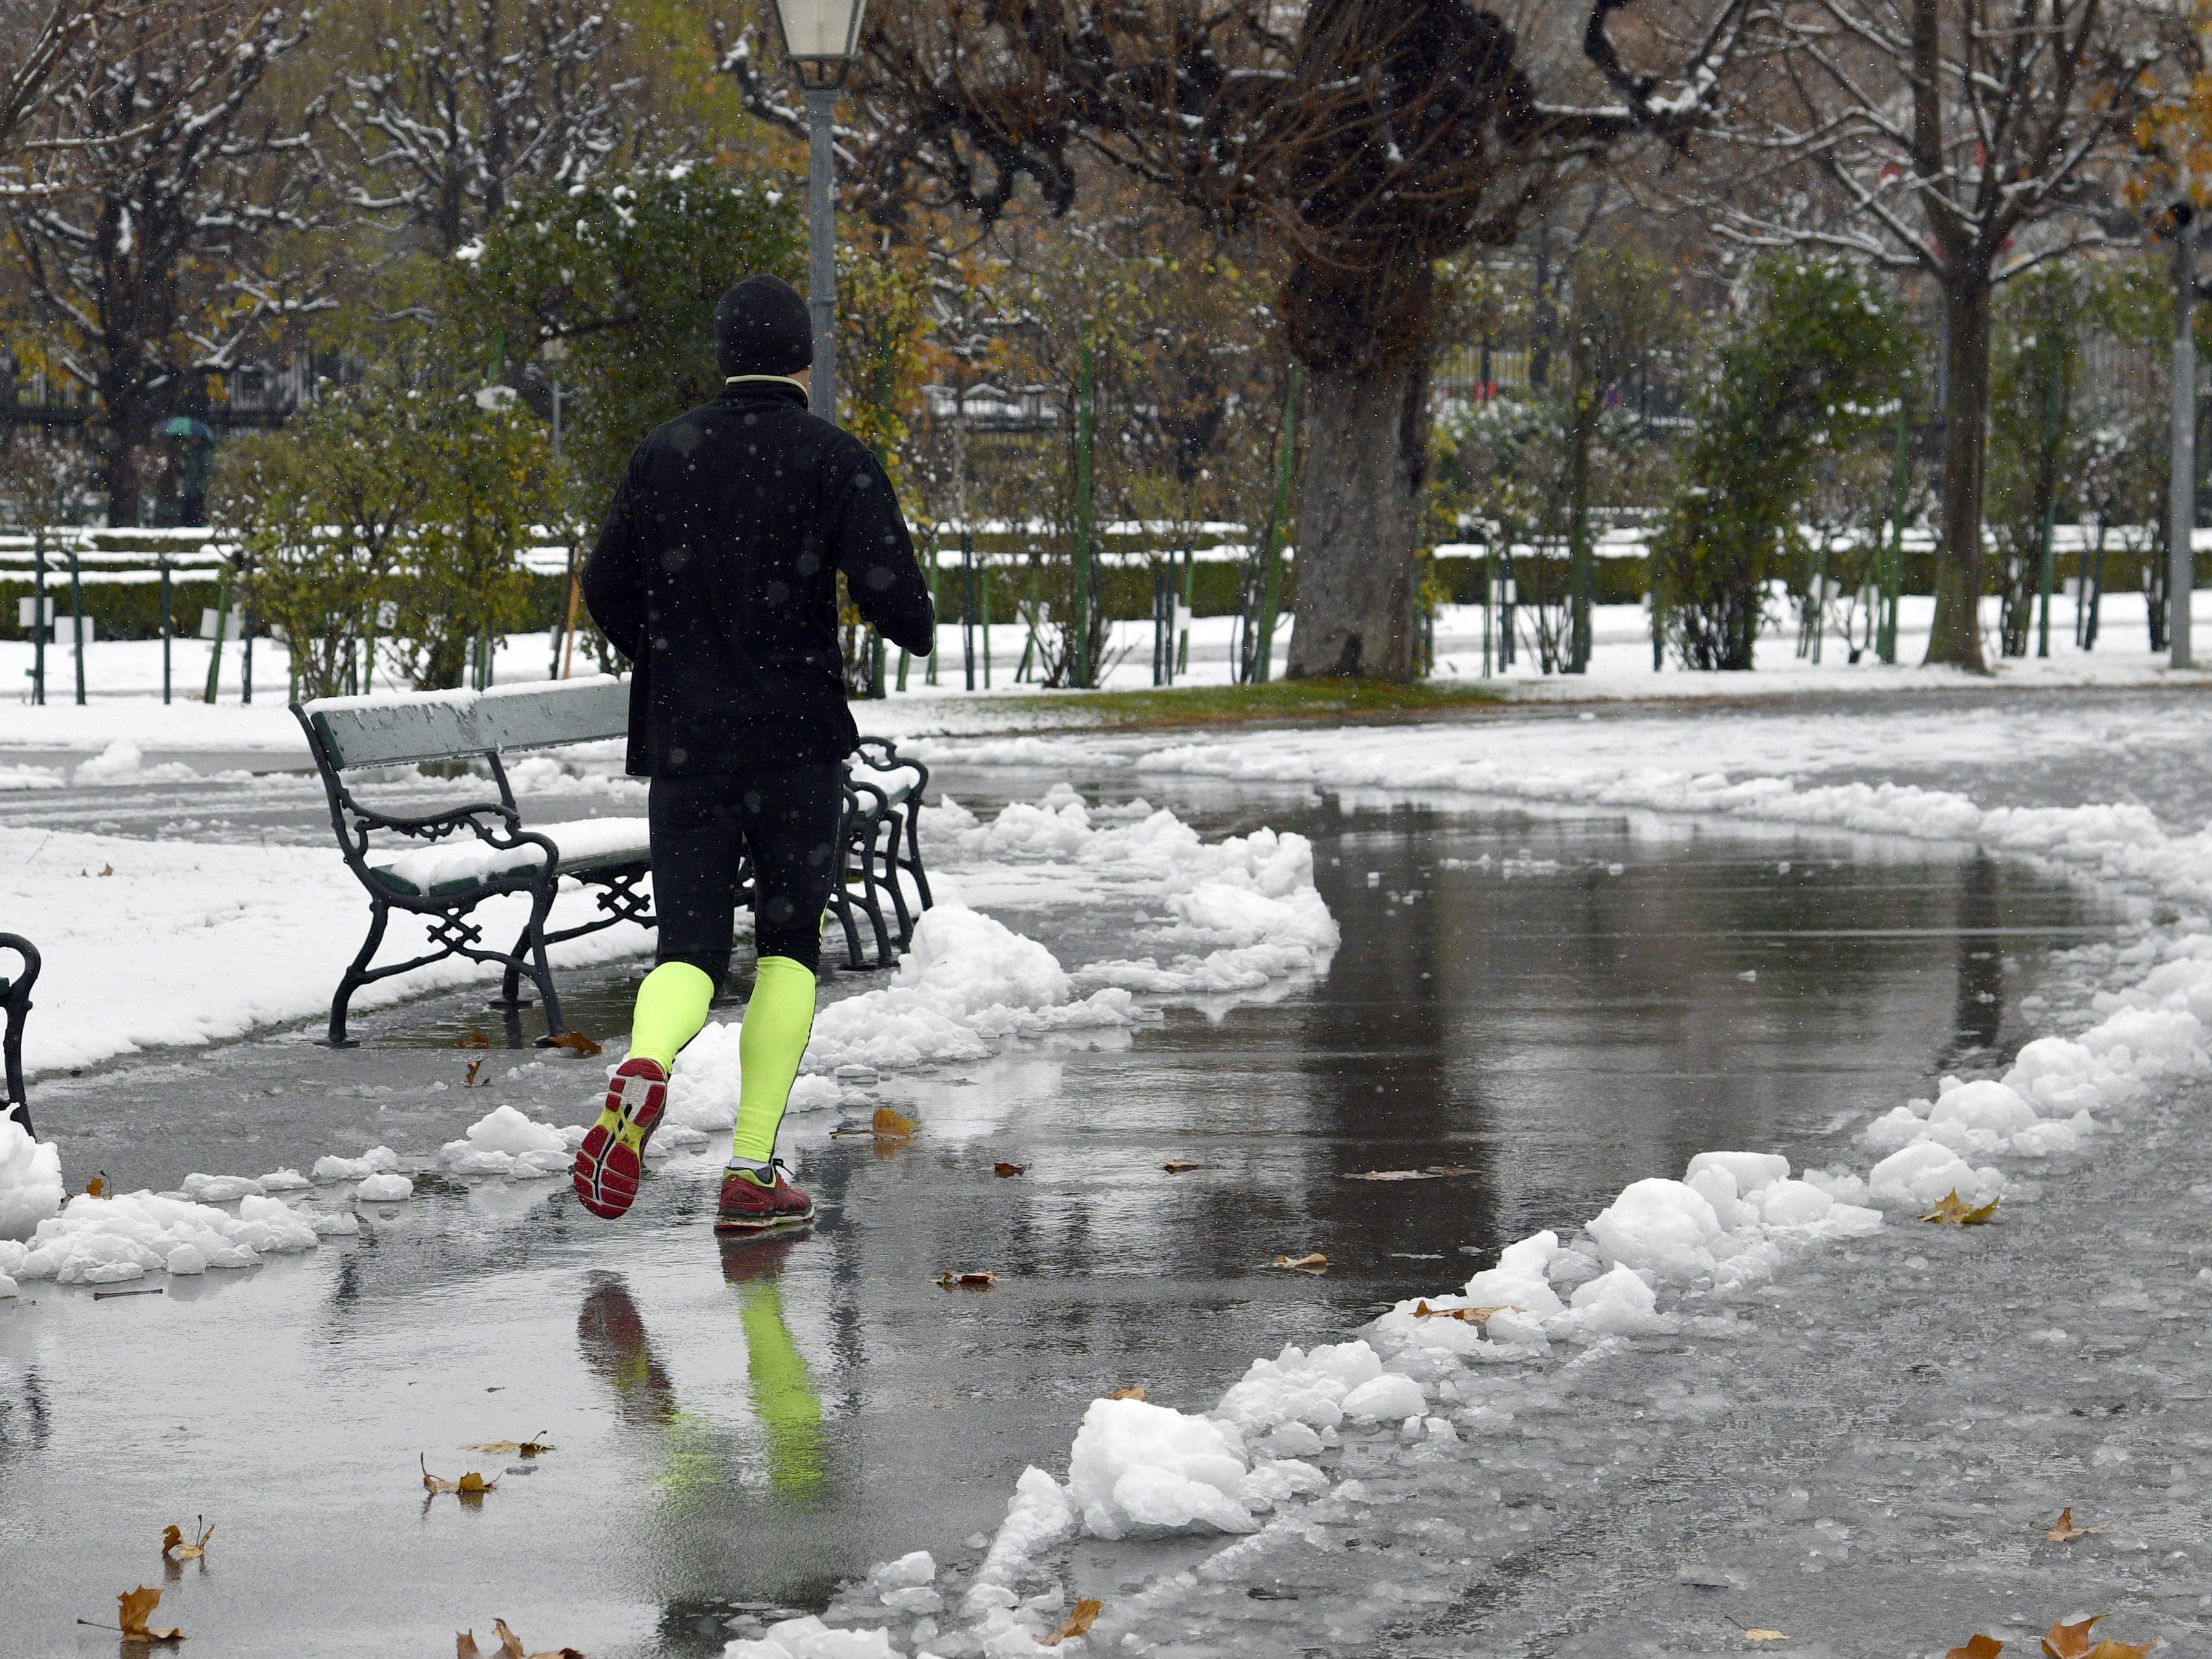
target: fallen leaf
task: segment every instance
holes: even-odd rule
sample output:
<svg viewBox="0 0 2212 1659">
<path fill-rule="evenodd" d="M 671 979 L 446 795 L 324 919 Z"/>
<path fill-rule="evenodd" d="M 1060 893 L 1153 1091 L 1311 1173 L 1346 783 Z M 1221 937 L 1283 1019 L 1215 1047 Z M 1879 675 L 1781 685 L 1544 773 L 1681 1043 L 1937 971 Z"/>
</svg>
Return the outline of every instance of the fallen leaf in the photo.
<svg viewBox="0 0 2212 1659">
<path fill-rule="evenodd" d="M 1082 1598 L 1078 1601 L 1065 1624 L 1049 1635 L 1037 1638 L 1041 1645 L 1056 1646 L 1063 1640 L 1087 1635 L 1103 1609 L 1103 1601 L 1095 1598 Z"/>
<path fill-rule="evenodd" d="M 490 1041 L 479 1028 L 472 1028 L 466 1035 L 456 1040 L 453 1046 L 465 1048 L 488 1048 L 493 1046 Z"/>
<path fill-rule="evenodd" d="M 1437 1178 L 1436 1173 L 1426 1170 L 1375 1170 L 1346 1174 L 1343 1178 L 1359 1181 L 1391 1182 L 1424 1180 Z"/>
<path fill-rule="evenodd" d="M 215 1528 L 211 1523 L 205 1523 L 204 1516 L 195 1518 L 202 1527 L 196 1541 L 189 1544 L 184 1542 L 184 1534 L 178 1526 L 172 1524 L 166 1528 L 162 1538 L 162 1554 L 180 1560 L 198 1559 L 204 1556 L 207 1542 Z"/>
<path fill-rule="evenodd" d="M 915 1121 L 905 1117 L 889 1106 L 878 1106 L 872 1114 L 872 1132 L 876 1138 L 883 1139 L 904 1139 L 911 1136 L 917 1126 Z"/>
<path fill-rule="evenodd" d="M 155 1643 L 175 1642 L 183 1639 L 183 1632 L 177 1627 L 161 1631 L 150 1629 L 146 1621 L 162 1599 L 162 1590 L 142 1586 L 118 1595 L 118 1624 L 125 1638 Z"/>
<path fill-rule="evenodd" d="M 1415 1317 L 1448 1317 L 1460 1322 L 1481 1324 L 1498 1313 L 1506 1311 L 1522 1311 L 1518 1308 L 1507 1304 L 1497 1306 L 1451 1309 L 1433 1309 L 1423 1299 L 1417 1304 L 1414 1312 Z"/>
<path fill-rule="evenodd" d="M 1025 1173 L 1027 1165 L 999 1161 L 994 1164 L 994 1174 L 1000 1178 L 1011 1178 Z"/>
<path fill-rule="evenodd" d="M 1964 1645 L 1951 1650 L 1944 1656 L 1944 1659 L 1995 1659 L 2003 1650 L 2005 1644 L 1987 1635 L 1978 1633 L 1969 1638 Z"/>
<path fill-rule="evenodd" d="M 1143 1384 L 1114 1389 L 1105 1397 L 1111 1401 L 1133 1400 L 1142 1401 L 1146 1400 L 1146 1389 Z"/>
<path fill-rule="evenodd" d="M 948 1271 L 941 1275 L 937 1282 L 941 1288 L 950 1291 L 957 1288 L 987 1289 L 997 1283 L 997 1274 L 986 1271 L 970 1271 L 955 1272 Z"/>
<path fill-rule="evenodd" d="M 2097 1615 L 2072 1626 L 2055 1623 L 2043 1639 L 2044 1651 L 2053 1659 L 2086 1659 L 2093 1646 L 2088 1635 L 2090 1629 L 2103 1615 Z"/>
<path fill-rule="evenodd" d="M 1199 1164 L 1194 1162 L 1181 1160 L 1169 1160 L 1163 1164 L 1163 1169 L 1170 1175 L 1176 1175 L 1199 1168 Z"/>
<path fill-rule="evenodd" d="M 115 872 L 112 864 L 106 864 L 98 874 L 101 878 L 112 877 Z"/>
<path fill-rule="evenodd" d="M 482 1650 L 474 1638 L 472 1627 L 467 1631 L 456 1635 L 456 1659 L 483 1659 Z"/>
<path fill-rule="evenodd" d="M 96 1199 L 105 1199 L 108 1197 L 108 1182 L 103 1170 L 87 1182 L 83 1195 Z"/>
<path fill-rule="evenodd" d="M 1788 1640 L 1786 1633 L 1777 1630 L 1760 1628 L 1750 1628 L 1743 1632 L 1746 1639 L 1755 1642 Z"/>
<path fill-rule="evenodd" d="M 1941 1224 L 1977 1225 L 1988 1224 L 1995 1215 L 2001 1200 L 1994 1199 L 1978 1207 L 1966 1205 L 1954 1188 L 1930 1212 L 1919 1218 L 1923 1222 Z"/>
<path fill-rule="evenodd" d="M 527 1441 L 505 1441 L 491 1443 L 473 1443 L 464 1448 L 498 1455 L 518 1455 L 526 1459 L 533 1458 L 554 1449 L 546 1437 L 550 1431 L 540 1431 L 536 1437 Z"/>
<path fill-rule="evenodd" d="M 550 1046 L 571 1051 L 583 1057 L 596 1056 L 603 1052 L 603 1047 L 583 1033 L 572 1029 L 564 1031 L 553 1039 Z"/>
<path fill-rule="evenodd" d="M 526 1653 L 520 1639 L 501 1618 L 495 1620 L 495 1629 L 501 1640 L 498 1659 L 586 1659 L 580 1650 L 569 1647 Z"/>
<path fill-rule="evenodd" d="M 418 1454 L 418 1462 L 422 1467 L 423 1486 L 432 1493 L 453 1492 L 465 1497 L 477 1497 L 496 1486 L 496 1480 L 486 1480 L 478 1472 L 470 1471 L 455 1481 L 431 1476 L 427 1470 L 426 1461 Z"/>
<path fill-rule="evenodd" d="M 1286 1255 L 1275 1257 L 1271 1264 L 1274 1267 L 1304 1272 L 1317 1275 L 1325 1273 L 1328 1265 L 1328 1258 L 1318 1251 L 1294 1259 Z"/>
<path fill-rule="evenodd" d="M 464 1082 L 465 1088 L 489 1087 L 493 1080 L 489 1078 L 479 1078 L 484 1061 L 479 1059 L 469 1062 Z"/>
<path fill-rule="evenodd" d="M 2078 1528 L 2074 1525 L 2070 1506 L 2063 1510 L 2057 1523 L 2046 1532 L 2046 1540 L 2056 1542 L 2067 1542 L 2109 1529 L 2111 1523 L 2107 1522 L 2087 1528 Z"/>
<path fill-rule="evenodd" d="M 2156 1640 L 2144 1644 L 2130 1644 L 2106 1638 L 2087 1656 L 2087 1659 L 2144 1659 L 2160 1644 Z"/>
</svg>

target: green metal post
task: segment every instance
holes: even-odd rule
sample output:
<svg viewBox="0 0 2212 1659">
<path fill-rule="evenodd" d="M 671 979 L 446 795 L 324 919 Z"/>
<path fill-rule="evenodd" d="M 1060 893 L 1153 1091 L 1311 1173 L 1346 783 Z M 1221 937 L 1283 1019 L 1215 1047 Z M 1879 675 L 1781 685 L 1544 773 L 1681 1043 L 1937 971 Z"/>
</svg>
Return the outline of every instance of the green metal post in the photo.
<svg viewBox="0 0 2212 1659">
<path fill-rule="evenodd" d="M 69 553 L 74 637 L 75 673 L 75 700 L 77 706 L 84 706 L 87 702 L 84 653 L 84 635 L 81 563 L 78 550 L 73 547 Z"/>
<path fill-rule="evenodd" d="M 212 705 L 217 702 L 221 659 L 228 614 L 230 591 L 230 568 L 227 562 L 219 574 L 215 620 L 215 632 L 204 698 L 205 703 Z"/>
<path fill-rule="evenodd" d="M 172 648 L 173 632 L 172 568 L 165 550 L 160 559 L 162 653 L 162 684 L 164 705 L 172 702 Z"/>
<path fill-rule="evenodd" d="M 1254 658 L 1254 682 L 1265 683 L 1271 678 L 1273 640 L 1279 603 L 1281 541 L 1290 510 L 1290 493 L 1295 472 L 1297 412 L 1302 386 L 1301 366 L 1293 360 L 1287 374 L 1284 413 L 1277 446 L 1275 484 L 1261 553 L 1261 586 L 1259 627 Z"/>
<path fill-rule="evenodd" d="M 1188 621 L 1194 605 L 1194 547 L 1186 547 L 1183 556 L 1182 608 L 1187 620 L 1180 631 L 1176 666 L 1177 674 L 1187 674 L 1188 670 L 1189 631 Z"/>
<path fill-rule="evenodd" d="M 41 707 L 46 702 L 46 647 L 52 627 L 47 617 L 48 599 L 43 526 L 34 528 L 34 611 L 36 622 L 33 632 L 33 702 Z"/>
<path fill-rule="evenodd" d="M 1903 523 L 1910 486 L 1910 445 L 1911 422 L 1909 408 L 1900 400 L 1888 539 L 1882 560 L 1882 576 L 1876 651 L 1881 662 L 1893 665 L 1897 659 L 1898 613 L 1901 593 L 1903 549 Z"/>
<path fill-rule="evenodd" d="M 2043 465 L 2046 497 L 2039 526 L 2039 606 L 2038 657 L 2048 658 L 2054 578 L 2054 541 L 2056 506 L 2059 483 L 2057 462 L 2061 426 L 2061 355 L 2051 348 L 2058 340 L 2054 329 L 2046 329 L 2046 398 L 2045 416 Z"/>
<path fill-rule="evenodd" d="M 981 631 L 981 647 L 984 689 L 988 690 L 992 686 L 991 620 L 991 591 L 990 571 L 986 559 L 979 558 L 977 567 L 977 580 L 980 627 Z"/>
<path fill-rule="evenodd" d="M 1073 684 L 1087 689 L 1092 683 L 1091 646 L 1093 611 L 1093 400 L 1095 374 L 1093 340 L 1087 328 L 1079 347 L 1076 441 L 1076 623 Z"/>
</svg>

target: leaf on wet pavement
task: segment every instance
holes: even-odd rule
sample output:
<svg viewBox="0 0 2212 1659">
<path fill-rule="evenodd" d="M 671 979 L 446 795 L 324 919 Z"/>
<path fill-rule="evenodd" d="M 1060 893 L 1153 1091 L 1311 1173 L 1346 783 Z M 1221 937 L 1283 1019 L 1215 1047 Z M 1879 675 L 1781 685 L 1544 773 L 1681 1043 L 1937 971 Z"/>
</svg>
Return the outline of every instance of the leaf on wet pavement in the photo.
<svg viewBox="0 0 2212 1659">
<path fill-rule="evenodd" d="M 980 1290 L 992 1287 L 997 1281 L 997 1275 L 993 1272 L 972 1271 L 946 1272 L 936 1281 L 940 1287 L 948 1291 L 963 1288 Z"/>
<path fill-rule="evenodd" d="M 495 1631 L 501 1642 L 497 1659 L 586 1659 L 580 1650 L 569 1647 L 527 1652 L 521 1641 L 502 1619 L 495 1619 Z"/>
<path fill-rule="evenodd" d="M 878 1139 L 902 1140 L 911 1137 L 917 1127 L 915 1121 L 906 1117 L 889 1106 L 878 1106 L 874 1111 L 872 1121 L 872 1133 Z"/>
<path fill-rule="evenodd" d="M 464 1081 L 464 1088 L 489 1087 L 492 1079 L 479 1076 L 484 1061 L 479 1059 L 469 1061 Z"/>
<path fill-rule="evenodd" d="M 1146 1386 L 1139 1384 L 1114 1389 L 1105 1397 L 1111 1401 L 1133 1400 L 1144 1402 L 1147 1398 Z"/>
<path fill-rule="evenodd" d="M 1939 1224 L 1978 1225 L 1988 1224 L 1996 1212 L 2001 1199 L 1994 1199 L 1979 1206 L 1971 1206 L 1960 1198 L 1958 1191 L 1954 1188 L 1938 1202 L 1931 1212 L 1919 1218 L 1923 1222 Z"/>
<path fill-rule="evenodd" d="M 1026 1170 L 1028 1165 L 1001 1161 L 994 1164 L 994 1175 L 1000 1178 L 1011 1178 L 1023 1175 Z"/>
<path fill-rule="evenodd" d="M 109 1182 L 103 1170 L 88 1182 L 83 1193 L 84 1196 L 97 1199 L 106 1199 L 109 1195 Z"/>
<path fill-rule="evenodd" d="M 1271 1264 L 1273 1267 L 1302 1272 L 1317 1275 L 1326 1272 L 1329 1264 L 1326 1255 L 1319 1252 L 1312 1252 L 1296 1258 L 1285 1255 L 1276 1256 Z"/>
<path fill-rule="evenodd" d="M 161 1600 L 163 1592 L 159 1589 L 142 1586 L 118 1595 L 118 1626 L 125 1639 L 155 1643 L 171 1643 L 183 1639 L 183 1632 L 178 1628 L 158 1630 L 149 1628 L 148 1620 Z"/>
<path fill-rule="evenodd" d="M 1103 1601 L 1095 1598 L 1082 1598 L 1078 1601 L 1066 1622 L 1049 1635 L 1036 1638 L 1041 1645 L 1057 1646 L 1062 1640 L 1085 1636 L 1089 1632 L 1103 1608 Z"/>
<path fill-rule="evenodd" d="M 2160 1644 L 2157 1639 L 2143 1644 L 2130 1644 L 2106 1638 L 2087 1655 L 2087 1659 L 2145 1659 Z"/>
<path fill-rule="evenodd" d="M 186 1543 L 181 1528 L 173 1523 L 167 1527 L 162 1536 L 162 1554 L 180 1560 L 199 1559 L 204 1555 L 206 1546 L 215 1528 L 213 1523 L 205 1523 L 204 1516 L 196 1516 L 196 1524 L 201 1528 L 194 1542 Z"/>
<path fill-rule="evenodd" d="M 2063 1543 L 2108 1530 L 2112 1523 L 2108 1522 L 2085 1528 L 2074 1525 L 2071 1510 L 2069 1506 L 2063 1510 L 2058 1520 L 2045 1534 L 2046 1540 Z"/>
<path fill-rule="evenodd" d="M 549 1431 L 539 1431 L 532 1439 L 523 1441 L 503 1441 L 489 1443 L 471 1443 L 464 1448 L 498 1455 L 518 1455 L 526 1459 L 533 1458 L 554 1449 L 548 1439 Z"/>
<path fill-rule="evenodd" d="M 603 1052 L 603 1046 L 580 1031 L 570 1028 L 551 1040 L 550 1046 L 570 1051 L 582 1057 L 596 1056 Z"/>
<path fill-rule="evenodd" d="M 1789 1639 L 1785 1632 L 1772 1628 L 1746 1628 L 1743 1633 L 1747 1640 L 1756 1642 L 1783 1641 Z"/>
<path fill-rule="evenodd" d="M 1995 1659 L 2004 1650 L 2005 1643 L 1984 1634 L 1977 1633 L 1970 1638 L 1966 1643 L 1947 1652 L 1943 1659 Z"/>
<path fill-rule="evenodd" d="M 1164 1163 L 1163 1169 L 1170 1175 L 1178 1175 L 1200 1167 L 1197 1163 L 1191 1161 L 1170 1159 Z"/>
<path fill-rule="evenodd" d="M 491 1042 L 479 1028 L 471 1028 L 468 1033 L 456 1040 L 453 1046 L 465 1048 L 488 1048 L 493 1046 Z"/>
<path fill-rule="evenodd" d="M 465 1632 L 456 1634 L 456 1659 L 483 1659 L 482 1650 L 475 1639 L 472 1627 Z"/>
<path fill-rule="evenodd" d="M 450 1492 L 467 1498 L 478 1497 L 496 1486 L 496 1480 L 486 1480 L 479 1472 L 469 1471 L 455 1481 L 431 1475 L 427 1469 L 427 1459 L 418 1453 L 418 1463 L 422 1467 L 422 1480 L 425 1489 L 434 1494 Z"/>
<path fill-rule="evenodd" d="M 1418 1181 L 1439 1178 L 1437 1172 L 1422 1170 L 1388 1170 L 1345 1173 L 1343 1178 L 1350 1180 L 1384 1182 Z"/>
</svg>

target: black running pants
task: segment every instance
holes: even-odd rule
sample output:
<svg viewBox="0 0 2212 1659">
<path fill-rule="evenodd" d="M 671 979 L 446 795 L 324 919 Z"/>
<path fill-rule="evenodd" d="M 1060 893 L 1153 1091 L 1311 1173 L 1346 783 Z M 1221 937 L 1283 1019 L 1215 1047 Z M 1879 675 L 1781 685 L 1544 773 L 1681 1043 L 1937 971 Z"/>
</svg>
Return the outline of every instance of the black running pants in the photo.
<svg viewBox="0 0 2212 1659">
<path fill-rule="evenodd" d="M 650 782 L 649 814 L 654 906 L 659 918 L 656 963 L 685 962 L 702 969 L 720 989 L 728 970 L 740 875 L 749 854 L 752 871 L 756 955 L 787 957 L 813 972 L 818 970 L 821 922 L 838 872 L 837 836 L 842 799 L 842 768 L 835 762 L 678 778 L 656 777 Z"/>
</svg>

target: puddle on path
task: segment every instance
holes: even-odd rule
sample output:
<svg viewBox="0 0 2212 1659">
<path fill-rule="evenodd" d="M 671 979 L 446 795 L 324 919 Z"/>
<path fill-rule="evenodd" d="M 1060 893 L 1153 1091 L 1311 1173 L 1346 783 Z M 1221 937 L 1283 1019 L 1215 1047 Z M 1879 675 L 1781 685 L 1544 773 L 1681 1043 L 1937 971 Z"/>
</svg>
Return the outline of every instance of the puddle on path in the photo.
<svg viewBox="0 0 2212 1659">
<path fill-rule="evenodd" d="M 819 1601 L 838 1579 L 913 1547 L 955 1560 L 995 1522 L 1024 1463 L 1058 1464 L 1091 1398 L 1139 1382 L 1157 1401 L 1202 1409 L 1255 1354 L 1346 1334 L 1376 1302 L 1455 1284 L 1504 1241 L 1586 1218 L 1623 1184 L 1717 1146 L 1783 1149 L 1802 1163 L 1844 1156 L 1838 1124 L 1998 1057 L 2027 1036 L 2018 1009 L 2060 947 L 2136 914 L 2093 890 L 1960 851 L 1626 818 L 1369 809 L 1203 787 L 1164 799 L 1212 835 L 1268 823 L 1315 836 L 1321 884 L 1346 936 L 1329 976 L 1260 1002 L 1179 1010 L 1108 1048 L 1043 1048 L 885 1086 L 920 1110 L 925 1132 L 887 1158 L 810 1117 L 793 1126 L 823 1220 L 809 1240 L 720 1251 L 708 1231 L 712 1154 L 672 1160 L 623 1227 L 591 1223 L 550 1184 L 428 1182 L 412 1205 L 368 1207 L 365 1237 L 250 1274 L 171 1282 L 167 1295 L 105 1301 L 45 1285 L 0 1311 L 0 1537 L 12 1620 L 48 1652 L 107 1651 L 75 1618 L 105 1615 L 118 1590 L 159 1579 L 159 1528 L 203 1511 L 221 1525 L 204 1570 L 186 1569 L 161 1608 L 210 1652 L 440 1651 L 453 1631 L 505 1615 L 534 1646 L 570 1643 L 599 1656 L 718 1653 L 733 1613 Z M 375 1015 L 369 1048 L 335 1055 L 294 1035 L 51 1082 L 34 1098 L 76 1177 L 103 1166 L 126 1185 L 173 1183 L 189 1170 L 257 1170 L 379 1140 L 425 1153 L 499 1099 L 569 1122 L 585 1115 L 588 1065 L 495 1052 L 491 1091 L 426 1092 L 463 1065 L 450 1038 L 484 1016 L 453 996 Z M 1072 964 L 1127 951 L 1127 915 L 1006 911 Z M 422 1500 L 416 1455 L 441 1474 L 510 1468 L 480 1506 Z M 614 1026 L 633 975 L 574 975 L 579 1020 Z M 461 1449 L 544 1430 L 559 1449 L 529 1464 Z M 971 1266 L 1002 1274 L 991 1291 L 945 1294 L 935 1274 Z M 1437 1166 L 1462 1172 L 1421 1182 L 1358 1182 L 1347 1174 Z M 1334 1264 L 1321 1279 L 1260 1266 L 1311 1249 Z"/>
</svg>

